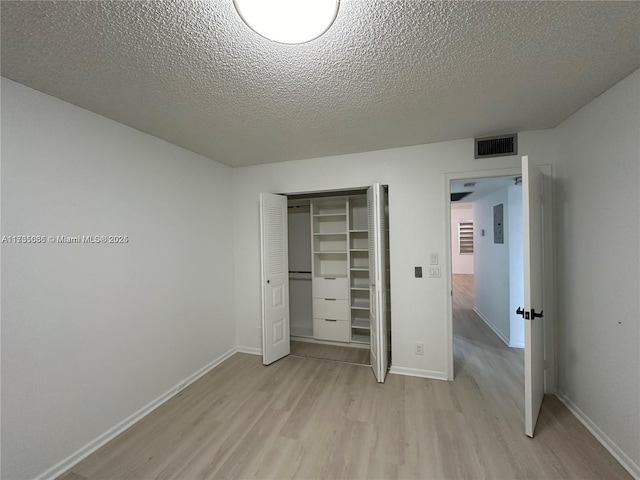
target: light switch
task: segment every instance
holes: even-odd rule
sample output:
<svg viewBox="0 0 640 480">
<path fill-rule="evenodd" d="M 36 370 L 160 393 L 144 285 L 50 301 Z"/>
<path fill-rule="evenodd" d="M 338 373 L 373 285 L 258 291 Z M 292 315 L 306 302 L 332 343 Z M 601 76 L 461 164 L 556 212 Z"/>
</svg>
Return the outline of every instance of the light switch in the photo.
<svg viewBox="0 0 640 480">
<path fill-rule="evenodd" d="M 432 278 L 439 278 L 441 275 L 440 267 L 430 267 L 429 270 L 429 277 Z"/>
<path fill-rule="evenodd" d="M 431 253 L 430 255 L 430 259 L 429 264 L 432 265 L 438 265 L 439 263 L 438 253 Z"/>
</svg>

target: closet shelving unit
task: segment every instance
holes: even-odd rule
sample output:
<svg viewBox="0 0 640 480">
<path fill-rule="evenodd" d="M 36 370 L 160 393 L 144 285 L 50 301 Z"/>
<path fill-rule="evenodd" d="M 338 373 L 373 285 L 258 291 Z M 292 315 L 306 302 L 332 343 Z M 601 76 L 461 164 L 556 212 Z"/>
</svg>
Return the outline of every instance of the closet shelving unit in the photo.
<svg viewBox="0 0 640 480">
<path fill-rule="evenodd" d="M 352 195 L 354 196 L 316 198 L 311 200 L 311 209 L 313 324 L 313 335 L 314 339 L 349 343 L 370 344 L 369 241 L 367 200 L 365 195 Z"/>
<path fill-rule="evenodd" d="M 349 229 L 348 233 L 349 259 L 349 290 L 351 333 L 351 343 L 370 343 L 370 300 L 369 277 L 369 250 L 367 204 L 366 196 L 354 196 L 348 198 L 348 211 Z"/>
<path fill-rule="evenodd" d="M 314 277 L 347 277 L 347 216 L 346 203 L 344 199 L 323 199 L 312 202 L 313 211 L 312 216 L 313 226 L 312 230 L 314 267 Z"/>
<path fill-rule="evenodd" d="M 311 207 L 312 225 L 311 225 L 313 257 L 312 267 L 313 277 L 313 331 L 315 339 L 342 342 L 350 342 L 349 295 L 348 281 L 349 269 L 348 230 L 348 206 L 346 197 L 331 197 L 312 200 Z"/>
</svg>

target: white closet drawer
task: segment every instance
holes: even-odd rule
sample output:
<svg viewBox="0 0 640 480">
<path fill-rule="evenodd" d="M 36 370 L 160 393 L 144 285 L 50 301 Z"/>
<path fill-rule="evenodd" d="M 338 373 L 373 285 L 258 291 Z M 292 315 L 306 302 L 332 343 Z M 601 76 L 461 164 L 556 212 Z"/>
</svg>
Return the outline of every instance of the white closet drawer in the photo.
<svg viewBox="0 0 640 480">
<path fill-rule="evenodd" d="M 314 338 L 320 340 L 325 340 L 343 342 L 350 342 L 350 330 L 348 321 L 322 319 L 314 318 L 313 320 Z"/>
<path fill-rule="evenodd" d="M 314 277 L 312 286 L 313 288 L 313 297 L 318 298 L 329 298 L 342 299 L 346 300 L 348 297 L 348 278 L 332 277 Z"/>
<path fill-rule="evenodd" d="M 347 300 L 333 299 L 335 300 L 314 298 L 313 301 L 313 318 L 319 318 L 341 320 L 345 321 L 349 320 L 349 308 Z"/>
</svg>

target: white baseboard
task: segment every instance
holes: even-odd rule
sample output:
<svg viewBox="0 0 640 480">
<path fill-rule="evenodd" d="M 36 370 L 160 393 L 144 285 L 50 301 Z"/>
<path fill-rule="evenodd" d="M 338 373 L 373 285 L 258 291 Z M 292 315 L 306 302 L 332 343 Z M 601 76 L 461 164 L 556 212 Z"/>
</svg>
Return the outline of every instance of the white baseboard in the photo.
<svg viewBox="0 0 640 480">
<path fill-rule="evenodd" d="M 236 346 L 234 353 L 243 353 L 262 356 L 262 349 L 260 348 L 252 347 L 238 346 L 237 348 Z"/>
<path fill-rule="evenodd" d="M 587 415 L 564 394 L 557 393 L 559 399 L 571 412 L 617 460 L 636 480 L 640 480 L 640 465 L 637 464 L 608 437 Z"/>
<path fill-rule="evenodd" d="M 432 379 L 441 380 L 447 381 L 447 376 L 446 372 L 441 372 L 405 367 L 391 366 L 388 373 L 394 374 L 410 376 Z"/>
<path fill-rule="evenodd" d="M 216 367 L 237 352 L 252 353 L 246 351 L 239 346 L 230 350 L 196 372 L 178 383 L 172 388 L 147 404 L 143 407 L 78 450 L 74 453 L 36 477 L 36 480 L 53 480 L 71 468 L 85 458 L 100 448 L 121 433 L 157 408 Z"/>
<path fill-rule="evenodd" d="M 478 309 L 474 306 L 473 310 L 483 321 L 509 348 L 509 339 L 492 324 Z"/>
</svg>

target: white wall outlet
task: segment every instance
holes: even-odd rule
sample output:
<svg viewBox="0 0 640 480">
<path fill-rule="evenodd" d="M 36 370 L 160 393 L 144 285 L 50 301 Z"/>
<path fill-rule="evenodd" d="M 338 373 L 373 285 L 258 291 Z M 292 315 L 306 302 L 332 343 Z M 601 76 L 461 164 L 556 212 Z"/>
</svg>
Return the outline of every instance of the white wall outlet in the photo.
<svg viewBox="0 0 640 480">
<path fill-rule="evenodd" d="M 441 272 L 440 267 L 429 267 L 429 277 L 432 278 L 437 278 L 441 277 Z"/>
<path fill-rule="evenodd" d="M 423 355 L 424 353 L 424 344 L 421 342 L 415 342 L 415 354 L 418 355 Z"/>
</svg>

